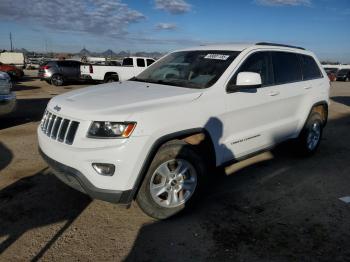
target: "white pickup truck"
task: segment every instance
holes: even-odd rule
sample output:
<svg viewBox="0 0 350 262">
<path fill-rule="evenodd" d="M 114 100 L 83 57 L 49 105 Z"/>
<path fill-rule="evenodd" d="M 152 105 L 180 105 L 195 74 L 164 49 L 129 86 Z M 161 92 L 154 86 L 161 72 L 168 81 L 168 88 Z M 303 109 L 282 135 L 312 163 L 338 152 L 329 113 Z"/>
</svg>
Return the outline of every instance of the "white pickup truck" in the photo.
<svg viewBox="0 0 350 262">
<path fill-rule="evenodd" d="M 152 58 L 142 57 L 128 57 L 123 59 L 121 66 L 94 65 L 90 64 L 81 65 L 81 77 L 82 79 L 99 81 L 108 82 L 120 81 L 124 81 L 136 76 L 153 63 L 156 61 Z"/>
</svg>

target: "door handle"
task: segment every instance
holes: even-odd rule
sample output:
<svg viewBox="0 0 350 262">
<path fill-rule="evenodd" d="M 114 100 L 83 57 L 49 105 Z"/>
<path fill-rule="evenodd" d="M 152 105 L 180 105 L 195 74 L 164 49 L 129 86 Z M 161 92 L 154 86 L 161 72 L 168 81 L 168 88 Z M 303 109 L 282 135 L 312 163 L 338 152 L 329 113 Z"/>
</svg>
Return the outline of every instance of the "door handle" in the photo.
<svg viewBox="0 0 350 262">
<path fill-rule="evenodd" d="M 276 96 L 280 94 L 280 92 L 276 91 L 272 91 L 268 94 L 271 96 Z"/>
<path fill-rule="evenodd" d="M 308 86 L 304 87 L 304 89 L 311 89 L 313 87 L 311 86 Z"/>
</svg>

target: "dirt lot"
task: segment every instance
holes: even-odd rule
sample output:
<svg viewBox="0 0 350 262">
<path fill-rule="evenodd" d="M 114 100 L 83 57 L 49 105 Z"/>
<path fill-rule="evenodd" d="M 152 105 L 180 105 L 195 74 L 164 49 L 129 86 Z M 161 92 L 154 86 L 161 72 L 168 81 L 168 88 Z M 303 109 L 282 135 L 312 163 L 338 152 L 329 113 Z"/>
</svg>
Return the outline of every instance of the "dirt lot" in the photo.
<svg viewBox="0 0 350 262">
<path fill-rule="evenodd" d="M 49 98 L 57 94 L 85 86 L 79 85 L 57 88 L 28 76 L 15 87 L 19 102 L 17 112 L 9 117 L 0 119 L 0 261 L 121 261 L 274 261 L 350 261 L 350 204 L 346 204 L 338 198 L 350 195 L 350 83 L 333 83 L 331 108 L 330 117 L 319 152 L 313 158 L 301 159 L 291 154 L 289 145 L 283 145 L 272 151 L 261 154 L 253 158 L 227 168 L 228 177 L 218 174 L 218 180 L 192 211 L 179 217 L 161 222 L 153 220 L 144 215 L 135 204 L 128 210 L 118 206 L 100 201 L 92 201 L 84 195 L 65 186 L 52 175 L 40 157 L 37 150 L 36 129 Z"/>
</svg>

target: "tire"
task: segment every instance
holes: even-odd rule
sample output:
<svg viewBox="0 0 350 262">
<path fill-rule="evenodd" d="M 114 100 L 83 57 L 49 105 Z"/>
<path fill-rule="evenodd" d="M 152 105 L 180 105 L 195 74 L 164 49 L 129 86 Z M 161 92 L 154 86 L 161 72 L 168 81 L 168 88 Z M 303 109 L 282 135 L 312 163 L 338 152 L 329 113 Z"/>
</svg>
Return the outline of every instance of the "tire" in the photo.
<svg viewBox="0 0 350 262">
<path fill-rule="evenodd" d="M 350 81 L 349 77 L 346 77 L 345 82 L 349 82 Z"/>
<path fill-rule="evenodd" d="M 63 75 L 55 74 L 51 77 L 50 83 L 51 82 L 52 85 L 57 86 L 62 86 L 64 84 L 64 80 L 62 76 Z"/>
<path fill-rule="evenodd" d="M 116 75 L 109 75 L 111 76 L 106 76 L 104 82 L 107 83 L 118 82 L 119 80 L 118 76 Z"/>
<path fill-rule="evenodd" d="M 305 156 L 310 156 L 314 154 L 317 150 L 320 144 L 322 138 L 323 128 L 323 121 L 321 116 L 319 113 L 313 112 L 309 117 L 306 123 L 297 140 L 297 150 L 300 155 Z"/>
<path fill-rule="evenodd" d="M 161 147 L 156 154 L 149 168 L 137 195 L 136 200 L 140 208 L 149 216 L 158 219 L 167 219 L 192 206 L 203 187 L 205 179 L 207 176 L 204 162 L 200 156 L 195 152 L 191 146 L 181 141 L 177 143 L 172 143 Z"/>
</svg>

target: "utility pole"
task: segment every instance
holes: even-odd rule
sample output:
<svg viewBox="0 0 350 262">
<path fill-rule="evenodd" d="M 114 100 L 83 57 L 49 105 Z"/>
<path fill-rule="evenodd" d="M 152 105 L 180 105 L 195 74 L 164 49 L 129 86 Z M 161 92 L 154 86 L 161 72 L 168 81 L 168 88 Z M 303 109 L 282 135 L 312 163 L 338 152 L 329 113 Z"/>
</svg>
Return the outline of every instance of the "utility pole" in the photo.
<svg viewBox="0 0 350 262">
<path fill-rule="evenodd" d="M 12 34 L 10 31 L 10 41 L 11 53 L 13 50 L 12 38 Z"/>
</svg>

